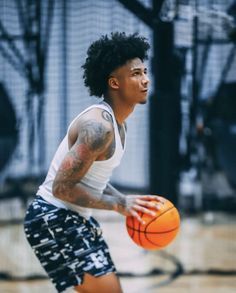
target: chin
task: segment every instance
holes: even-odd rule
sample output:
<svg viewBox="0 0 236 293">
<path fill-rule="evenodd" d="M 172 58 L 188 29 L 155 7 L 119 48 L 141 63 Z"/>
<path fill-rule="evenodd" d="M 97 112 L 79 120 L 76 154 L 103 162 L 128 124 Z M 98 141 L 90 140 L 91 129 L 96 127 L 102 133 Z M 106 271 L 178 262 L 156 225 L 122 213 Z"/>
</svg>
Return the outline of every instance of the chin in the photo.
<svg viewBox="0 0 236 293">
<path fill-rule="evenodd" d="M 147 102 L 147 93 L 146 93 L 141 97 L 139 98 L 141 98 L 139 104 L 146 104 Z"/>
<path fill-rule="evenodd" d="M 139 104 L 143 105 L 147 103 L 147 100 L 142 100 L 144 101 L 140 101 Z"/>
<path fill-rule="evenodd" d="M 147 102 L 147 97 L 143 98 L 142 98 L 139 103 L 140 104 L 146 104 Z"/>
</svg>

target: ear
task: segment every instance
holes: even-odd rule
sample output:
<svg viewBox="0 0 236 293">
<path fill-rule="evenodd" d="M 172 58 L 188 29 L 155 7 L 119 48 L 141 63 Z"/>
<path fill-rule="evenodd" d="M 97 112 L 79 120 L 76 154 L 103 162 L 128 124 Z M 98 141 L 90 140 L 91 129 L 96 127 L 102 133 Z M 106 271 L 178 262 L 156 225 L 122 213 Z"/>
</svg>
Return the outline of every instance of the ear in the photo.
<svg viewBox="0 0 236 293">
<path fill-rule="evenodd" d="M 108 85 L 110 88 L 115 90 L 119 88 L 119 83 L 117 79 L 118 78 L 113 77 L 115 76 L 110 76 L 108 80 Z"/>
</svg>

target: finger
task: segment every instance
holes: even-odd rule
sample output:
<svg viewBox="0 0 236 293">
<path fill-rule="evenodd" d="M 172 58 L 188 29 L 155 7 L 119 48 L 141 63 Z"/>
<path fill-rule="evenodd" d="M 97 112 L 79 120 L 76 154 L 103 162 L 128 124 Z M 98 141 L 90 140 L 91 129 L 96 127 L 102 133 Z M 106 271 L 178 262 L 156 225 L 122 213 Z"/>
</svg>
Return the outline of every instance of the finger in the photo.
<svg viewBox="0 0 236 293">
<path fill-rule="evenodd" d="M 132 210 L 131 212 L 130 210 L 130 213 L 133 217 L 137 219 L 139 223 L 140 222 L 141 224 L 145 224 L 145 222 L 136 211 Z"/>
<path fill-rule="evenodd" d="M 135 202 L 138 204 L 138 205 L 150 208 L 154 208 L 154 209 L 158 210 L 162 209 L 162 204 L 160 203 L 155 202 L 157 201 L 153 202 L 155 201 L 146 201 L 138 199 L 137 198 Z"/>
<path fill-rule="evenodd" d="M 168 201 L 166 199 L 160 196 L 156 196 L 157 200 L 161 202 L 163 204 L 164 204 Z"/>
<path fill-rule="evenodd" d="M 163 204 L 166 202 L 166 198 L 165 200 L 163 197 L 152 195 L 144 195 L 142 196 L 141 197 L 141 198 L 149 201 L 153 200 L 154 201 L 158 201 Z"/>
<path fill-rule="evenodd" d="M 149 215 L 154 216 L 156 215 L 156 212 L 152 210 L 151 210 L 139 205 L 134 205 L 134 207 L 133 207 L 135 210 Z"/>
</svg>

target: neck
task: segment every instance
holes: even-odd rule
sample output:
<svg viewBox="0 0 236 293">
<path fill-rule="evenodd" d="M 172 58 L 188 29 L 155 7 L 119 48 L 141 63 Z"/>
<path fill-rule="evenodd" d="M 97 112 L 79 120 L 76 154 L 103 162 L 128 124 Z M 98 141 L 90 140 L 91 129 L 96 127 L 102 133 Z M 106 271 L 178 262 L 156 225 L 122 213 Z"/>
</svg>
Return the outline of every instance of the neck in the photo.
<svg viewBox="0 0 236 293">
<path fill-rule="evenodd" d="M 122 125 L 124 122 L 133 111 L 135 106 L 136 105 L 132 105 L 126 104 L 120 101 L 119 99 L 105 98 L 104 101 L 110 105 L 114 113 L 116 120 L 118 124 Z"/>
</svg>

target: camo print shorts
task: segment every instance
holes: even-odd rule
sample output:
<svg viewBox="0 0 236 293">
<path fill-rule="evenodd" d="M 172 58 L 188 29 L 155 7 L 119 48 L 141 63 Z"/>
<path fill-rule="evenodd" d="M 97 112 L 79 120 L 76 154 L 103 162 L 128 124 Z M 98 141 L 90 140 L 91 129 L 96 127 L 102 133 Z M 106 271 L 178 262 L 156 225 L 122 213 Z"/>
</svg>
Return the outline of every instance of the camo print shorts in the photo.
<svg viewBox="0 0 236 293">
<path fill-rule="evenodd" d="M 88 273 L 96 277 L 104 275 L 116 271 L 107 246 L 102 236 L 101 228 L 95 219 L 92 217 L 88 220 L 73 211 L 55 207 L 37 195 L 27 210 L 24 226 L 27 239 L 44 269 L 55 286 L 58 292 L 62 292 L 70 287 L 73 287 L 82 284 L 84 273 Z"/>
</svg>

